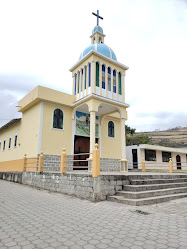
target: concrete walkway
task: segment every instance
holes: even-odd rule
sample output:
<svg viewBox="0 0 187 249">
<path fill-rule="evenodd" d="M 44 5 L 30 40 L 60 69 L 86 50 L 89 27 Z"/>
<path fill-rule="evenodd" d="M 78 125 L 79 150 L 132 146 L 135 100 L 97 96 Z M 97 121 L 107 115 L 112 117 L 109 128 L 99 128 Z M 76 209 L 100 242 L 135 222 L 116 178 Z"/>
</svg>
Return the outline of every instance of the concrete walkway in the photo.
<svg viewBox="0 0 187 249">
<path fill-rule="evenodd" d="M 176 248 L 183 249 L 187 248 L 187 198 L 175 200 L 168 203 L 157 204 L 149 206 L 137 207 L 130 206 L 123 204 L 106 201 L 95 203 L 64 195 L 36 189 L 26 186 L 11 182 L 0 180 L 0 248 L 22 249 L 39 248 L 52 248 L 77 249 L 81 248 L 88 249 L 96 248 L 119 249 L 131 249 Z"/>
</svg>

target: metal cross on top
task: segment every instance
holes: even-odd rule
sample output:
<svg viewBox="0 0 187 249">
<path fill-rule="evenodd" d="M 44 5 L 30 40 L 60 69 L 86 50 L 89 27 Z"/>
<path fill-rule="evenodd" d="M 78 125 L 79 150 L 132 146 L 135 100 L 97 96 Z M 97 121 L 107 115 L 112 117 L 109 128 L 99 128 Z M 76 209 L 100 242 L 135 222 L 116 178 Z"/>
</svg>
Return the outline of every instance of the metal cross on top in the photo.
<svg viewBox="0 0 187 249">
<path fill-rule="evenodd" d="M 99 26 L 99 18 L 103 20 L 103 17 L 99 16 L 99 10 L 97 10 L 97 14 L 96 15 L 93 11 L 92 14 L 96 16 L 97 16 L 97 26 Z"/>
</svg>

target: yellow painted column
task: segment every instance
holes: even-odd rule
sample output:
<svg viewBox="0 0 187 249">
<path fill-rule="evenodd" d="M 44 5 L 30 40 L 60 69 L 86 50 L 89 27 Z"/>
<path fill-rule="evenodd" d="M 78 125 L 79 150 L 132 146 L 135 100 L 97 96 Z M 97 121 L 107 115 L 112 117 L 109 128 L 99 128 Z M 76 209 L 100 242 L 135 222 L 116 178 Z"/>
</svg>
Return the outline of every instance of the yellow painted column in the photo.
<svg viewBox="0 0 187 249">
<path fill-rule="evenodd" d="M 100 63 L 99 68 L 99 82 L 100 92 L 100 96 L 102 96 L 102 66 Z"/>
<path fill-rule="evenodd" d="M 106 93 L 106 97 L 108 97 L 108 68 L 106 65 L 105 70 L 105 85 Z"/>
<path fill-rule="evenodd" d="M 98 144 L 95 144 L 95 149 L 93 151 L 93 160 L 92 173 L 92 177 L 94 178 L 98 178 L 96 177 L 100 176 L 100 151 L 98 149 Z"/>
<path fill-rule="evenodd" d="M 91 64 L 91 93 L 95 93 L 96 91 L 95 92 L 96 86 L 96 65 L 95 61 L 92 61 Z"/>
<path fill-rule="evenodd" d="M 120 140 L 121 148 L 121 159 L 126 159 L 126 144 L 125 129 L 125 118 L 121 118 L 120 121 L 120 138 L 121 142 Z"/>
<path fill-rule="evenodd" d="M 125 118 L 121 118 L 120 121 L 120 136 L 121 152 L 120 168 L 121 173 L 122 172 L 127 172 L 128 170 L 128 160 L 126 158 L 126 144 L 125 123 Z"/>
<path fill-rule="evenodd" d="M 96 116 L 95 111 L 90 111 L 90 153 L 93 153 L 93 151 L 95 147 L 95 120 Z M 92 155 L 89 156 L 92 157 Z"/>
<path fill-rule="evenodd" d="M 169 173 L 173 173 L 173 165 L 172 158 L 169 158 Z"/>
</svg>

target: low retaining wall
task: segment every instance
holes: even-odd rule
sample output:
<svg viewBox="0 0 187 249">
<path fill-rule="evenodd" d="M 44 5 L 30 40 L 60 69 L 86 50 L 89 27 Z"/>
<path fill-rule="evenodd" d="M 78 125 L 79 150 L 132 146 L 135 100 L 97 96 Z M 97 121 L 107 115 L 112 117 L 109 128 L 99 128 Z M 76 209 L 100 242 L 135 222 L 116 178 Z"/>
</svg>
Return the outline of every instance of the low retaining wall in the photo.
<svg viewBox="0 0 187 249">
<path fill-rule="evenodd" d="M 122 190 L 122 186 L 129 183 L 128 179 L 124 180 L 124 176 L 116 175 L 104 175 L 94 178 L 88 174 L 72 174 L 68 173 L 64 174 L 56 173 L 49 173 L 19 172 L 20 173 L 12 172 L 0 172 L 0 179 L 2 179 L 21 183 L 42 189 L 66 194 L 93 201 L 97 201 L 106 200 L 107 196 L 115 194 L 117 190 Z"/>
</svg>

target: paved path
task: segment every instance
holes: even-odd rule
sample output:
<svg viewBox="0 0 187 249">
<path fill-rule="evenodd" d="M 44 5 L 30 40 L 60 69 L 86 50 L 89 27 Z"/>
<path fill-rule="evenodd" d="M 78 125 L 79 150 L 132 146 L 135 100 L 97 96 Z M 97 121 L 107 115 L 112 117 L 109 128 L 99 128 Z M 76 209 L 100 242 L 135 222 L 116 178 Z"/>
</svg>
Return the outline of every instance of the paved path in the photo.
<svg viewBox="0 0 187 249">
<path fill-rule="evenodd" d="M 39 190 L 26 186 L 0 180 L 0 248 L 22 249 L 39 248 L 52 248 L 77 249 L 81 248 L 88 249 L 96 248 L 119 249 L 127 249 L 178 248 L 183 249 L 187 248 L 187 198 L 173 201 L 166 203 L 141 207 L 134 207 L 123 204 L 104 201 L 105 202 L 93 203 L 85 200 L 81 200 L 77 198 L 55 193 L 50 193 L 44 190 Z M 150 213 L 145 216 L 145 212 Z"/>
</svg>

